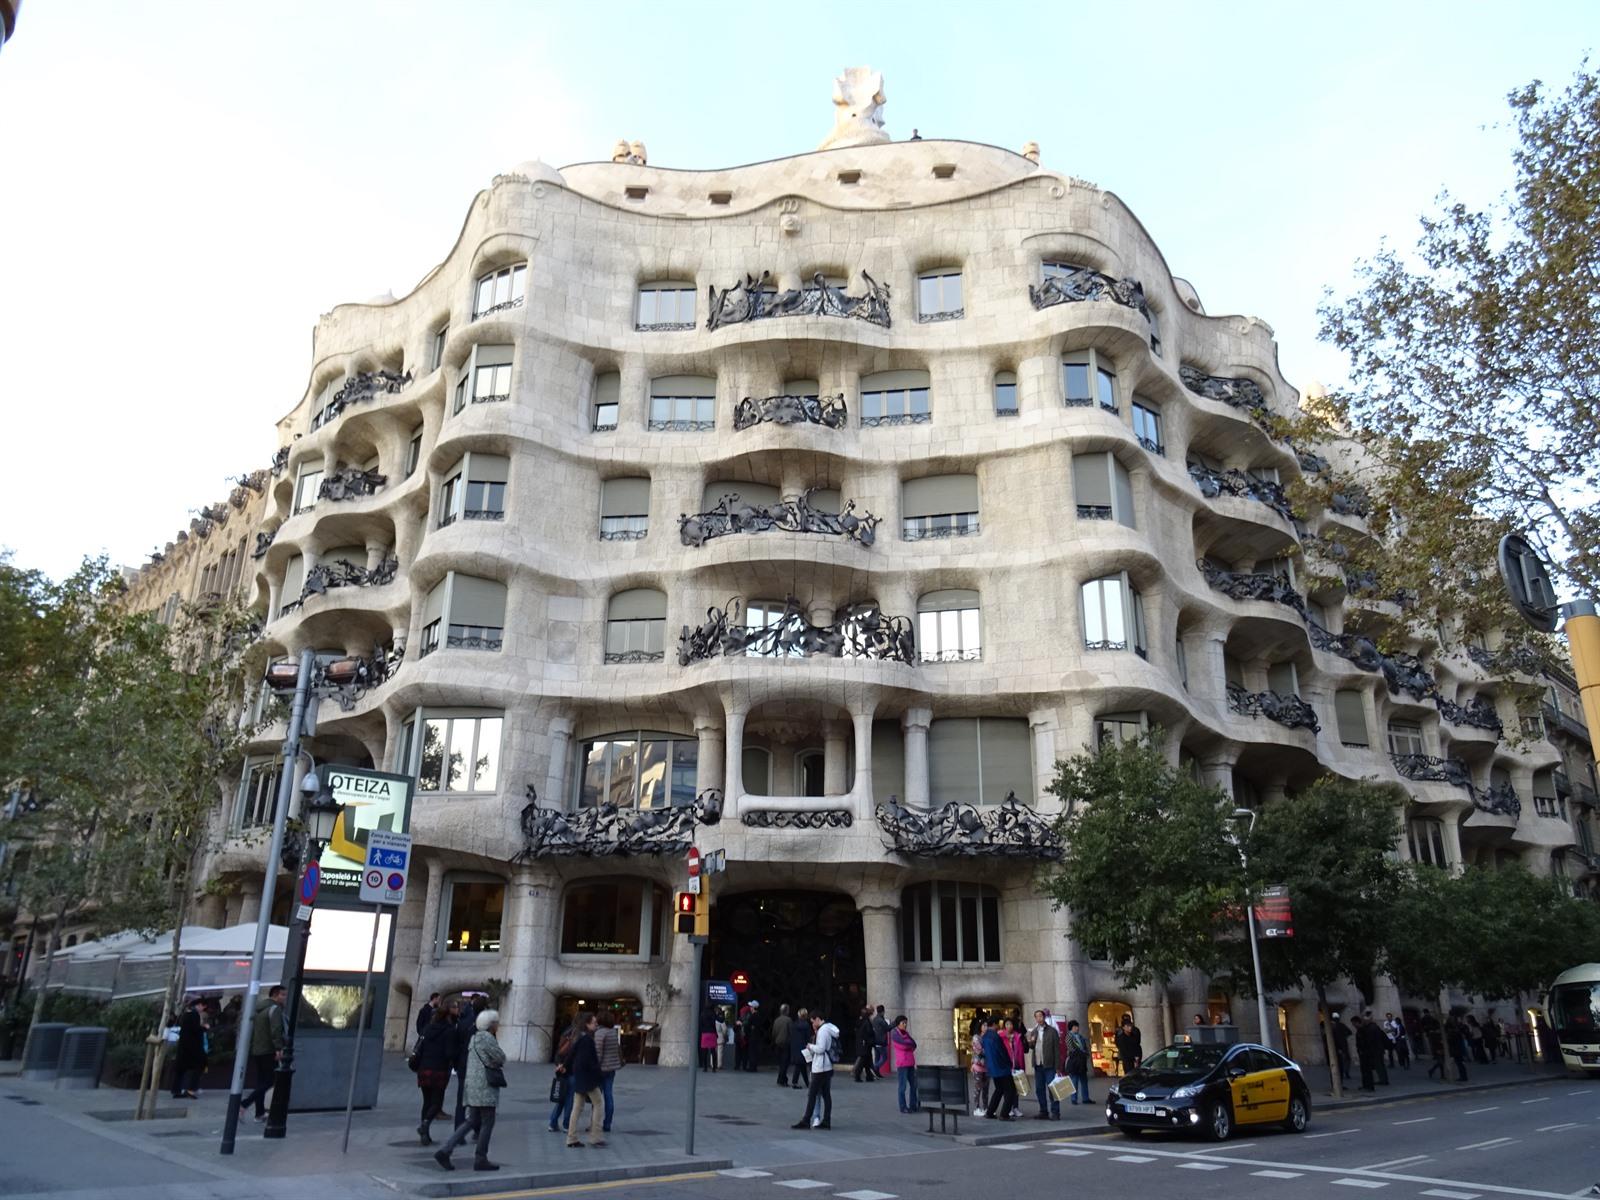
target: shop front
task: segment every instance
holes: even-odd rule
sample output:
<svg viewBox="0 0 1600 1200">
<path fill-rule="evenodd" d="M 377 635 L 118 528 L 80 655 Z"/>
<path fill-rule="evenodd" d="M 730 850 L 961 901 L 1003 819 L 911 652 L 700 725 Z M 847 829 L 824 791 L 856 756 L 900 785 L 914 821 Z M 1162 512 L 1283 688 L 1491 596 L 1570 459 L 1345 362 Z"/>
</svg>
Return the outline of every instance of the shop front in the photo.
<svg viewBox="0 0 1600 1200">
<path fill-rule="evenodd" d="M 991 1016 L 998 1021 L 1008 1017 L 1016 1019 L 1019 1028 L 1023 1028 L 1021 1016 L 1022 1003 L 1018 998 L 1005 999 L 975 1000 L 956 1005 L 952 1011 L 952 1033 L 956 1062 L 964 1068 L 969 1068 L 972 1060 L 971 1042 L 972 1036 L 981 1035 L 983 1018 Z"/>
<path fill-rule="evenodd" d="M 579 1014 L 593 1014 L 610 1013 L 620 1034 L 621 1054 L 624 1064 L 654 1065 L 658 1062 L 660 1027 L 658 1023 L 644 1020 L 644 1007 L 638 997 L 628 995 L 608 996 L 562 994 L 557 996 L 553 1029 L 552 1046 L 558 1045 L 563 1032 L 570 1027 Z"/>
<path fill-rule="evenodd" d="M 1125 1015 L 1131 1017 L 1132 1009 L 1128 1004 L 1115 1000 L 1096 1000 L 1087 1007 L 1087 1019 L 1092 1068 L 1093 1072 L 1107 1076 L 1120 1076 L 1123 1072 L 1115 1042 L 1115 1033 Z"/>
</svg>

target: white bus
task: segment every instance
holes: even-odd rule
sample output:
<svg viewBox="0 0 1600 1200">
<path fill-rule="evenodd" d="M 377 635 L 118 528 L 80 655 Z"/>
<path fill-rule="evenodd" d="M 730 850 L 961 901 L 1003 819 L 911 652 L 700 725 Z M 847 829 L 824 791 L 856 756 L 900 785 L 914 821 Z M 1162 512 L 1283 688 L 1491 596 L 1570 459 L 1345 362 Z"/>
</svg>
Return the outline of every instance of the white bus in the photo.
<svg viewBox="0 0 1600 1200">
<path fill-rule="evenodd" d="M 1559 1045 L 1563 1063 L 1569 1072 L 1592 1078 L 1600 1078 L 1600 963 L 1588 963 L 1567 970 L 1555 979 L 1546 998 L 1546 1011 L 1549 1023 Z"/>
</svg>

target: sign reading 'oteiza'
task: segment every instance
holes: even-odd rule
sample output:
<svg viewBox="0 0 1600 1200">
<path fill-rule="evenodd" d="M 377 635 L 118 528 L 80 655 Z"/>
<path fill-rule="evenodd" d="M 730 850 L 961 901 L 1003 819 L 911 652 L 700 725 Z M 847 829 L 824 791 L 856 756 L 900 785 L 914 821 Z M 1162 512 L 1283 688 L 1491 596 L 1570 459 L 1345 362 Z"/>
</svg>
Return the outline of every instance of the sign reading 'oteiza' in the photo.
<svg viewBox="0 0 1600 1200">
<path fill-rule="evenodd" d="M 334 766 L 325 769 L 328 787 L 341 809 L 334 833 L 321 858 L 323 894 L 356 896 L 360 890 L 363 871 L 367 861 L 369 835 L 374 831 L 408 834 L 410 809 L 415 783 L 411 777 L 352 767 Z"/>
</svg>

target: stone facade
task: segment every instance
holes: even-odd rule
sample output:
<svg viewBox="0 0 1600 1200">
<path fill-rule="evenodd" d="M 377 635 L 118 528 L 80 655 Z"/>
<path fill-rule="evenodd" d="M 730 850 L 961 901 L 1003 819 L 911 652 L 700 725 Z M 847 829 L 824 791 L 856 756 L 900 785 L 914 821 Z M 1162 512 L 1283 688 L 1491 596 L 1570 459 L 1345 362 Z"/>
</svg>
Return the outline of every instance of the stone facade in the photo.
<svg viewBox="0 0 1600 1200">
<path fill-rule="evenodd" d="M 684 873 L 680 854 L 529 853 L 523 811 L 531 798 L 578 827 L 608 798 L 632 806 L 721 795 L 721 820 L 692 832 L 700 851 L 726 850 L 715 914 L 743 913 L 712 954 L 716 978 L 756 957 L 811 897 L 842 897 L 860 916 L 860 942 L 818 995 L 782 994 L 752 978 L 765 1003 L 828 1004 L 835 1019 L 862 998 L 908 1014 L 939 1062 L 963 1003 L 1106 1016 L 1124 1002 L 1153 1039 L 1152 997 L 1124 994 L 1107 965 L 1087 960 L 1032 883 L 1035 856 L 910 856 L 887 841 L 881 813 L 963 801 L 995 814 L 1008 796 L 1049 819 L 1052 762 L 1103 737 L 1160 724 L 1175 758 L 1252 804 L 1330 771 L 1394 782 L 1418 824 L 1401 853 L 1445 853 L 1451 863 L 1515 856 L 1540 870 L 1588 871 L 1573 845 L 1593 790 L 1548 810 L 1531 802 L 1564 753 L 1542 737 L 1523 750 L 1387 685 L 1384 673 L 1316 645 L 1307 621 L 1336 638 L 1400 619 L 1395 607 L 1324 586 L 1296 606 L 1266 592 L 1307 532 L 1360 534 L 1361 516 L 1326 512 L 1299 528 L 1272 498 L 1303 471 L 1301 456 L 1263 431 L 1250 409 L 1294 410 L 1270 329 L 1257 318 L 1210 316 L 1116 195 L 991 145 L 922 140 L 854 145 L 722 171 L 648 167 L 639 153 L 563 169 L 525 163 L 476 196 L 447 258 L 403 299 L 337 306 L 318 322 L 306 396 L 278 423 L 279 452 L 245 586 L 272 658 L 315 650 L 400 664 L 351 702 L 322 701 L 314 756 L 422 776 L 413 818 L 420 865 L 400 917 L 387 1039 L 400 1046 L 420 997 L 503 978 L 502 1038 L 515 1058 L 547 1057 L 561 1001 L 633 997 L 664 1062 L 683 1062 L 691 1030 L 689 953 L 662 909 Z M 215 924 L 253 918 L 265 808 L 248 799 L 251 766 L 207 874 L 242 885 L 204 914 Z M 1444 698 L 1516 721 L 1512 699 L 1468 652 L 1417 641 Z M 1421 754 L 1462 761 L 1474 785 L 1402 778 L 1384 740 L 1393 721 Z M 1314 1001 L 1284 1005 L 1295 1051 L 1316 1058 Z M 1520 816 L 1474 803 L 1497 782 L 1523 797 Z M 731 640 L 715 609 L 737 629 L 777 622 L 771 643 Z M 1174 989 L 1179 1012 L 1207 1006 L 1205 979 Z M 878 518 L 867 536 L 828 525 L 839 510 Z M 807 526 L 779 502 L 812 490 Z M 319 567 L 343 574 L 346 586 L 308 588 Z M 261 760 L 274 755 L 282 724 L 262 733 Z M 1233 1013 L 1253 1033 L 1253 1004 Z"/>
</svg>

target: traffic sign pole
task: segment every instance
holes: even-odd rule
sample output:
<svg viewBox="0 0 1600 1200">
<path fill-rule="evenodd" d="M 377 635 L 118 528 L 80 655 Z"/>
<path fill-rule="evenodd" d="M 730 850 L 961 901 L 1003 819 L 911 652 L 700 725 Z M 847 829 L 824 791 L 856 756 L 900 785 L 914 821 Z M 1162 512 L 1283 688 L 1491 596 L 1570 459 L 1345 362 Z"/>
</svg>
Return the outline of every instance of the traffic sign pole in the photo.
<svg viewBox="0 0 1600 1200">
<path fill-rule="evenodd" d="M 347 1153 L 352 1121 L 354 1097 L 361 1061 L 366 1025 L 369 1021 L 368 1005 L 378 936 L 384 904 L 376 901 L 373 906 L 373 926 L 360 1006 L 358 1010 L 355 1045 L 348 1091 L 341 1153 Z"/>
<path fill-rule="evenodd" d="M 704 1001 L 704 986 L 701 980 L 704 950 L 708 937 L 692 934 L 688 939 L 693 947 L 693 988 L 691 993 L 700 1004 L 692 1003 L 689 1024 L 690 1036 L 689 1040 L 690 1052 L 686 1111 L 687 1115 L 685 1153 L 690 1156 L 694 1156 L 696 1118 L 699 1042 L 699 1020 Z"/>
</svg>

